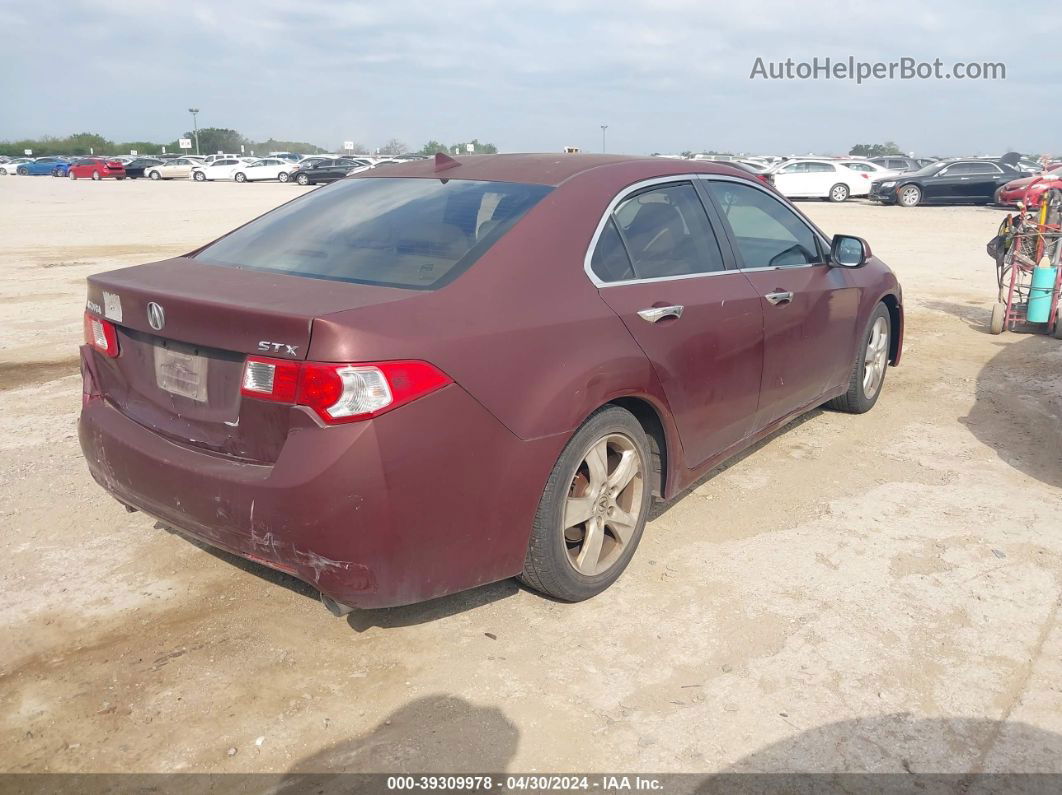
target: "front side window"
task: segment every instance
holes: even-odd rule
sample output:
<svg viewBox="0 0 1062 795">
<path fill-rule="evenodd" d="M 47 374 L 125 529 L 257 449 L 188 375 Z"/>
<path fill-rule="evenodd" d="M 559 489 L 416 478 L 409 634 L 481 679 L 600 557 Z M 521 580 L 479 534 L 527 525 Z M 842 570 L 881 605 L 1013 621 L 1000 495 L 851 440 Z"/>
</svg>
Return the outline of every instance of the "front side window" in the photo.
<svg viewBox="0 0 1062 795">
<path fill-rule="evenodd" d="M 349 282 L 418 289 L 437 289 L 457 277 L 507 232 L 520 218 L 552 189 L 548 186 L 454 179 L 362 178 L 338 181 L 284 205 L 224 237 L 195 255 L 207 263 Z"/>
<path fill-rule="evenodd" d="M 833 164 L 818 162 L 808 163 L 808 171 L 816 173 L 835 172 L 836 168 Z"/>
<path fill-rule="evenodd" d="M 708 190 L 719 205 L 733 236 L 744 268 L 795 266 L 817 263 L 822 260 L 814 232 L 792 210 L 764 191 L 737 183 L 718 181 L 708 181 Z"/>
</svg>

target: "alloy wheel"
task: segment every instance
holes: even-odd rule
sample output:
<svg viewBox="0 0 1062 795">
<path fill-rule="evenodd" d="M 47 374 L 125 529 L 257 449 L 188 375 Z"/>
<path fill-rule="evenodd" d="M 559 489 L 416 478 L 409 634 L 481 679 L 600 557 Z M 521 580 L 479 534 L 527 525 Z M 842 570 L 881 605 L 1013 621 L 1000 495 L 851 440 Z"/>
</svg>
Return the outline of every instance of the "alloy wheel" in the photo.
<svg viewBox="0 0 1062 795">
<path fill-rule="evenodd" d="M 904 206 L 911 207 L 916 206 L 919 202 L 921 197 L 919 189 L 913 186 L 909 186 L 901 191 L 900 197 L 900 201 Z"/>
<path fill-rule="evenodd" d="M 877 394 L 883 380 L 887 364 L 889 340 L 888 324 L 884 317 L 878 317 L 873 324 L 868 342 L 864 359 L 863 383 L 863 391 L 866 398 L 871 399 Z"/>
<path fill-rule="evenodd" d="M 569 488 L 564 508 L 563 533 L 568 561 L 577 572 L 585 576 L 602 575 L 617 562 L 631 542 L 637 528 L 645 483 L 645 467 L 640 452 L 631 439 L 622 433 L 612 433 L 596 441 L 588 450 L 577 468 Z"/>
</svg>

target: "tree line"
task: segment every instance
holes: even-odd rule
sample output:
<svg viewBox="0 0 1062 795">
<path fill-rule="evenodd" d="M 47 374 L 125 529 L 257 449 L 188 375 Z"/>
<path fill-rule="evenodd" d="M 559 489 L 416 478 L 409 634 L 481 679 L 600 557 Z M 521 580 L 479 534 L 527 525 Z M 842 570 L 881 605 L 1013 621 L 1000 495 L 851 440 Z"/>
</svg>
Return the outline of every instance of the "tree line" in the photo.
<svg viewBox="0 0 1062 795">
<path fill-rule="evenodd" d="M 178 139 L 166 143 L 143 141 L 114 141 L 96 133 L 82 132 L 63 137 L 47 136 L 31 139 L 0 141 L 0 155 L 23 157 L 25 150 L 30 150 L 33 156 L 60 155 L 86 156 L 123 154 L 135 151 L 140 155 L 153 155 L 169 153 L 195 152 L 196 133 L 188 130 L 180 137 L 192 140 L 192 150 L 181 150 Z M 199 152 L 204 155 L 219 152 L 265 155 L 272 151 L 284 151 L 302 154 L 319 154 L 329 151 L 317 145 L 305 142 L 270 139 L 263 141 L 253 141 L 233 129 L 206 127 L 198 130 Z M 433 139 L 418 150 L 420 154 L 431 155 L 439 152 L 467 154 L 469 144 L 478 155 L 498 153 L 495 144 L 481 142 L 476 139 L 445 145 Z M 350 151 L 355 154 L 374 154 L 392 156 L 411 152 L 407 145 L 394 137 L 381 146 L 372 149 L 356 142 L 352 150 L 345 150 L 343 141 L 333 151 L 339 153 Z"/>
</svg>

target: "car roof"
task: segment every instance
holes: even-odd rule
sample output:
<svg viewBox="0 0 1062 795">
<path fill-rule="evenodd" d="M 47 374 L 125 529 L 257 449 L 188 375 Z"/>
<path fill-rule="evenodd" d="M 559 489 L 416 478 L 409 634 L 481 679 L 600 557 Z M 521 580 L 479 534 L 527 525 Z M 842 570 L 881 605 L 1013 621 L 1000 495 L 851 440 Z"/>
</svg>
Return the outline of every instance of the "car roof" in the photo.
<svg viewBox="0 0 1062 795">
<path fill-rule="evenodd" d="M 722 162 L 686 160 L 620 155 L 594 154 L 554 154 L 531 153 L 527 154 L 475 155 L 451 158 L 459 165 L 436 172 L 434 159 L 404 161 L 388 164 L 384 172 L 364 172 L 357 177 L 395 177 L 446 178 L 523 183 L 557 186 L 575 177 L 596 175 L 603 179 L 612 180 L 621 174 L 631 181 L 692 173 L 739 174 L 746 178 L 750 176 L 748 172 Z"/>
</svg>

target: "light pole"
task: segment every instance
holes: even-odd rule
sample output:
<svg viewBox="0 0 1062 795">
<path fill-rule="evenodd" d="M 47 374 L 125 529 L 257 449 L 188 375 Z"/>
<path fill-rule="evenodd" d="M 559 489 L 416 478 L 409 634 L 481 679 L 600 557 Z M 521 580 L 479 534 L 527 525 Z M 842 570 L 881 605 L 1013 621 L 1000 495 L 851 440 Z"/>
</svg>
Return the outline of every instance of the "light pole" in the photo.
<svg viewBox="0 0 1062 795">
<path fill-rule="evenodd" d="M 193 119 L 193 128 L 197 157 L 200 153 L 197 125 L 197 115 L 200 109 L 196 108 L 188 108 L 190 114 L 191 112 Z"/>
<path fill-rule="evenodd" d="M 606 153 L 606 131 L 609 125 L 605 124 L 600 125 L 602 132 L 602 153 Z"/>
</svg>

